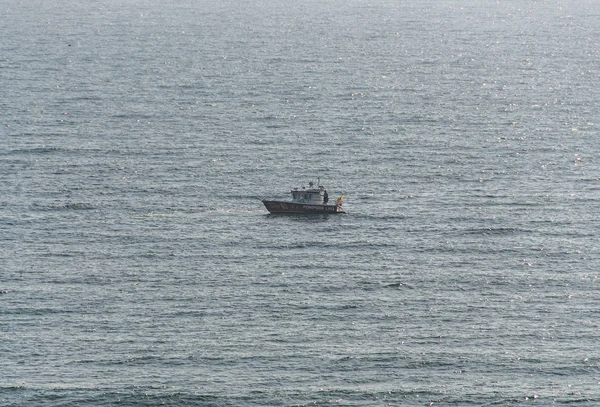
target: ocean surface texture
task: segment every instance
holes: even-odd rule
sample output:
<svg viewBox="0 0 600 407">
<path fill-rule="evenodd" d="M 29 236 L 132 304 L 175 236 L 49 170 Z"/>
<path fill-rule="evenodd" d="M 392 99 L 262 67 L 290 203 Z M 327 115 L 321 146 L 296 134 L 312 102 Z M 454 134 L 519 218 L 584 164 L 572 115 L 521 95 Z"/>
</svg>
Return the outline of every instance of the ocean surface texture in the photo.
<svg viewBox="0 0 600 407">
<path fill-rule="evenodd" d="M 435 406 L 600 406 L 600 5 L 599 1 L 339 0 L 274 1 L 38 0 L 0 2 L 0 407 L 59 406 Z M 260 198 L 288 199 L 290 190 L 320 179 L 334 200 L 344 192 L 347 215 L 281 216 L 267 214 Z"/>
</svg>

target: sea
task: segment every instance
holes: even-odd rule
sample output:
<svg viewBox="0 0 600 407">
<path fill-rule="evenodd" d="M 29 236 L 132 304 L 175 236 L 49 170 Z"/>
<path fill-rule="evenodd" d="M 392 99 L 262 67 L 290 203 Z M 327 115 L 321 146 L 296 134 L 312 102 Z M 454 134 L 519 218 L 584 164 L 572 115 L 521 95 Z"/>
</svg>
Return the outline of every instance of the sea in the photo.
<svg viewBox="0 0 600 407">
<path fill-rule="evenodd" d="M 0 0 L 0 407 L 143 406 L 600 406 L 600 86 L 600 3 L 595 0 L 251 0 L 103 0 Z M 310 181 L 326 187 L 332 200 L 343 194 L 346 215 L 269 215 L 260 199 L 290 199 L 290 189 L 307 187 Z"/>
</svg>

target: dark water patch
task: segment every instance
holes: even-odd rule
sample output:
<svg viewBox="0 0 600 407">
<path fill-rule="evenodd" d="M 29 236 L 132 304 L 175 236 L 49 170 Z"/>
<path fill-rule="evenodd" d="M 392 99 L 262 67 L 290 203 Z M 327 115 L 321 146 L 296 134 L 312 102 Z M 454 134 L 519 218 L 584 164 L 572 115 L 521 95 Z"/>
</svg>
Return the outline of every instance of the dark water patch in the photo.
<svg viewBox="0 0 600 407">
<path fill-rule="evenodd" d="M 8 315 L 33 316 L 61 315 L 64 314 L 77 314 L 80 310 L 72 309 L 52 308 L 36 307 L 38 308 L 28 307 L 20 307 L 16 306 L 8 309 L 1 310 L 0 313 Z M 46 296 L 45 299 L 49 299 Z"/>
<path fill-rule="evenodd" d="M 382 284 L 382 287 L 389 289 L 413 289 L 409 284 L 401 282 L 398 282 L 396 283 Z"/>
<path fill-rule="evenodd" d="M 51 205 L 45 205 L 38 203 L 34 203 L 30 205 L 31 209 L 34 211 L 46 212 L 61 211 L 86 211 L 95 210 L 99 208 L 95 205 L 88 202 L 71 202 L 67 203 Z"/>
<path fill-rule="evenodd" d="M 68 155 L 72 153 L 77 150 L 61 147 L 33 147 L 31 148 L 11 150 L 0 154 L 5 155 L 36 155 L 45 155 L 50 154 Z"/>
<path fill-rule="evenodd" d="M 8 400 L 7 406 L 36 405 L 50 405 L 60 407 L 87 405 L 106 407 L 118 405 L 129 406 L 168 405 L 195 406 L 231 406 L 235 404 L 216 396 L 199 392 L 190 392 L 178 390 L 175 386 L 161 386 L 131 387 L 120 389 L 108 387 L 96 387 L 56 386 L 56 388 L 36 388 L 28 385 L 12 391 L 13 395 Z"/>
<path fill-rule="evenodd" d="M 59 209 L 79 211 L 82 210 L 91 210 L 96 209 L 98 208 L 94 205 L 90 203 L 82 202 L 78 202 L 74 203 L 67 203 L 57 209 Z"/>
<path fill-rule="evenodd" d="M 38 255 L 42 257 L 73 258 L 78 258 L 82 256 L 85 252 L 83 251 L 60 251 L 53 250 L 46 252 L 42 253 L 38 253 Z"/>
<path fill-rule="evenodd" d="M 365 210 L 360 210 L 359 208 L 353 207 L 350 209 L 349 207 L 347 216 L 351 216 L 353 218 L 368 220 L 374 220 L 386 222 L 394 222 L 394 224 L 399 224 L 399 222 L 408 219 L 410 215 L 403 213 L 394 213 L 390 210 L 382 210 L 384 211 L 377 210 L 378 213 L 367 213 L 369 209 Z"/>
<path fill-rule="evenodd" d="M 533 230 L 517 228 L 491 227 L 485 228 L 478 228 L 462 230 L 452 233 L 456 233 L 468 235 L 500 236 L 507 235 L 513 235 L 530 234 L 534 232 Z"/>
</svg>

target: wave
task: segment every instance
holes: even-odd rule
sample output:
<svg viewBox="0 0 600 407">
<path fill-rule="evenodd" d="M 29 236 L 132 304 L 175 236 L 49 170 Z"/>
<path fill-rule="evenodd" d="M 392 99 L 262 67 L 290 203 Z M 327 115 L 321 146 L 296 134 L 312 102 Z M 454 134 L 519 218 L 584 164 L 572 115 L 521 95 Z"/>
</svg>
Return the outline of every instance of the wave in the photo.
<svg viewBox="0 0 600 407">
<path fill-rule="evenodd" d="M 97 206 L 91 203 L 85 202 L 71 202 L 73 203 L 68 203 L 57 205 L 50 205 L 46 206 L 33 203 L 30 207 L 34 210 L 41 211 L 84 211 L 93 210 L 97 209 Z"/>
<path fill-rule="evenodd" d="M 462 235 L 507 235 L 524 234 L 533 233 L 533 230 L 527 229 L 518 228 L 500 227 L 495 228 L 489 227 L 484 228 L 474 228 L 462 230 L 454 232 L 454 233 Z"/>
</svg>

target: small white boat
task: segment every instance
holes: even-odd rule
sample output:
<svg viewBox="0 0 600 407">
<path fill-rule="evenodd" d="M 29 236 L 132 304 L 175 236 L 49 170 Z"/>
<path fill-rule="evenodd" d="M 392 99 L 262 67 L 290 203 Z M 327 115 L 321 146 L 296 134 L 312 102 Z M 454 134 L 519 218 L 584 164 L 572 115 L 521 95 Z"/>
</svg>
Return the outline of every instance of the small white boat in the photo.
<svg viewBox="0 0 600 407">
<path fill-rule="evenodd" d="M 339 213 L 345 213 L 342 207 L 344 199 L 343 195 L 339 196 L 334 204 L 330 204 L 328 193 L 324 186 L 319 186 L 315 187 L 313 182 L 309 182 L 309 188 L 295 188 L 291 191 L 292 201 L 269 200 L 265 199 L 262 201 L 266 208 L 271 213 L 324 213 L 328 214 Z"/>
</svg>

